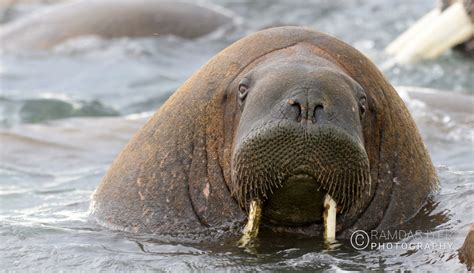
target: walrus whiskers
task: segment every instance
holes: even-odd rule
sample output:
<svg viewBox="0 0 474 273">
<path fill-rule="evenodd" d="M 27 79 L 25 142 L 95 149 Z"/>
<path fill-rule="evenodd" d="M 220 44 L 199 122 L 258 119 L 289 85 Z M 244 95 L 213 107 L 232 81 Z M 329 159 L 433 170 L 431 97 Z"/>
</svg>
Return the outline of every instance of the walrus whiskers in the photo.
<svg viewBox="0 0 474 273">
<path fill-rule="evenodd" d="M 234 163 L 237 171 L 233 173 L 231 188 L 233 195 L 244 210 L 248 210 L 250 201 L 257 199 L 265 201 L 273 194 L 274 190 L 280 187 L 282 183 L 297 172 L 302 172 L 314 178 L 319 185 L 318 189 L 323 191 L 331 196 L 341 208 L 341 213 L 346 212 L 352 207 L 356 206 L 365 193 L 370 180 L 369 169 L 370 169 L 367 154 L 345 134 L 331 127 L 322 130 L 318 129 L 307 129 L 296 127 L 275 127 L 270 124 L 258 128 L 272 137 L 265 136 L 260 132 L 253 132 L 248 134 L 248 141 L 244 141 L 233 157 Z M 340 151 L 345 150 L 345 152 L 339 152 L 329 156 L 326 151 L 330 146 L 341 147 Z M 354 168 L 352 176 L 345 166 L 352 164 Z M 271 153 L 285 155 L 287 156 L 271 157 Z M 290 142 L 286 142 L 289 134 L 293 140 Z M 260 154 L 260 157 L 255 157 L 255 154 Z"/>
</svg>

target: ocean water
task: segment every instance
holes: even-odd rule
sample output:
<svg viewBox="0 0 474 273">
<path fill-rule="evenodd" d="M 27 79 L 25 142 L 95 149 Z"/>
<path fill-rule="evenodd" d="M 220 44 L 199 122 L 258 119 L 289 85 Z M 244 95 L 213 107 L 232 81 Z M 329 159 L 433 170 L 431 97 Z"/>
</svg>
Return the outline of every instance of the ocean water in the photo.
<svg viewBox="0 0 474 273">
<path fill-rule="evenodd" d="M 355 1 L 231 1 L 217 0 L 212 2 L 234 13 L 236 28 L 219 31 L 195 40 L 187 40 L 172 36 L 165 36 L 145 39 L 127 39 L 104 40 L 97 37 L 81 37 L 62 44 L 47 52 L 1 52 L 0 65 L 0 269 L 21 271 L 80 270 L 120 270 L 188 271 L 199 270 L 235 271 L 245 270 L 282 271 L 329 269 L 334 271 L 351 270 L 394 270 L 411 269 L 448 272 L 462 271 L 466 268 L 458 262 L 456 251 L 461 245 L 474 217 L 474 105 L 465 109 L 428 103 L 410 96 L 410 90 L 451 92 L 452 97 L 464 102 L 474 101 L 474 61 L 456 52 L 449 52 L 438 59 L 407 65 L 395 65 L 383 53 L 383 48 L 412 23 L 435 6 L 432 0 L 410 1 L 406 0 L 394 1 L 361 0 Z M 263 234 L 254 250 L 236 248 L 234 240 L 224 240 L 218 243 L 183 241 L 110 231 L 95 224 L 88 216 L 90 197 L 112 161 L 128 140 L 180 85 L 215 54 L 239 38 L 263 28 L 281 25 L 305 25 L 326 32 L 347 42 L 363 52 L 374 61 L 400 93 L 418 125 L 437 169 L 441 185 L 439 192 L 435 194 L 420 221 L 433 221 L 434 227 L 415 236 L 403 236 L 399 242 L 421 244 L 423 248 L 412 249 L 387 243 L 376 249 L 356 251 L 347 241 L 328 246 L 318 239 L 275 237 Z M 3 21 L 32 12 L 49 4 L 19 3 Z"/>
</svg>

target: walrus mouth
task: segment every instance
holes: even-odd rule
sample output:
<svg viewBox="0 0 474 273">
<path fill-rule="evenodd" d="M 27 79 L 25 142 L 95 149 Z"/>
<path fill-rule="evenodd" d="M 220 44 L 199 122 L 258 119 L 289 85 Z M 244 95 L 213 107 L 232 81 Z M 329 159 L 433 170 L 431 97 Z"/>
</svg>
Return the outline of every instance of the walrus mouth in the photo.
<svg viewBox="0 0 474 273">
<path fill-rule="evenodd" d="M 321 189 L 321 184 L 313 177 L 304 173 L 299 173 L 291 176 L 283 182 L 281 187 L 275 189 L 272 194 L 268 196 L 266 200 L 264 200 L 262 210 L 264 217 L 269 224 L 280 226 L 300 226 L 307 225 L 318 222 L 322 222 L 323 218 L 323 211 L 325 196 L 329 196 L 325 191 Z"/>
<path fill-rule="evenodd" d="M 341 129 L 331 125 L 323 125 L 308 127 L 280 123 L 274 124 L 270 123 L 253 130 L 237 145 L 233 156 L 232 193 L 243 209 L 249 210 L 252 204 L 259 204 L 263 218 L 275 225 L 284 226 L 303 225 L 314 222 L 325 222 L 325 233 L 335 233 L 336 206 L 339 213 L 343 214 L 353 208 L 357 209 L 364 203 L 361 199 L 366 194 L 370 195 L 370 186 L 369 161 L 365 150 L 358 140 Z"/>
</svg>

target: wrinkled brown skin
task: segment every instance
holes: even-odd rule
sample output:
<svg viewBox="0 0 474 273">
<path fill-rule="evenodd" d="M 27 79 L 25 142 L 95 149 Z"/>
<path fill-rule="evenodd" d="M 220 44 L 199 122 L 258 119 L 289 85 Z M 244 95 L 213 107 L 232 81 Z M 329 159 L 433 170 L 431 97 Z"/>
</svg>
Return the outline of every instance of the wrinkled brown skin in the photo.
<svg viewBox="0 0 474 273">
<path fill-rule="evenodd" d="M 416 214 L 437 186 L 437 177 L 430 158 L 416 126 L 401 98 L 374 65 L 364 56 L 352 47 L 328 35 L 304 27 L 280 27 L 261 31 L 242 39 L 220 52 L 183 84 L 131 140 L 116 159 L 93 196 L 92 213 L 100 223 L 112 228 L 141 233 L 161 233 L 193 231 L 225 226 L 236 220 L 243 225 L 246 217 L 243 210 L 231 196 L 229 189 L 231 181 L 231 156 L 235 132 L 239 119 L 236 93 L 241 74 L 273 54 L 293 54 L 303 47 L 334 63 L 362 86 L 366 93 L 368 106 L 365 119 L 362 124 L 366 151 L 370 160 L 373 197 L 369 205 L 352 227 L 337 234 L 338 238 L 350 236 L 351 230 L 364 229 L 385 229 L 397 226 Z"/>
<path fill-rule="evenodd" d="M 56 5 L 23 17 L 4 26 L 0 31 L 0 44 L 2 48 L 12 50 L 45 50 L 72 38 L 87 35 L 95 35 L 104 38 L 129 37 L 146 37 L 171 34 L 186 38 L 195 38 L 209 33 L 226 24 L 232 24 L 231 18 L 219 12 L 195 4 L 183 2 L 116 0 L 112 1 L 79 1 Z"/>
<path fill-rule="evenodd" d="M 460 262 L 465 264 L 468 271 L 472 271 L 474 267 L 474 224 L 471 224 L 471 227 L 469 233 L 468 233 L 463 245 L 459 250 L 458 248 L 458 254 Z"/>
</svg>

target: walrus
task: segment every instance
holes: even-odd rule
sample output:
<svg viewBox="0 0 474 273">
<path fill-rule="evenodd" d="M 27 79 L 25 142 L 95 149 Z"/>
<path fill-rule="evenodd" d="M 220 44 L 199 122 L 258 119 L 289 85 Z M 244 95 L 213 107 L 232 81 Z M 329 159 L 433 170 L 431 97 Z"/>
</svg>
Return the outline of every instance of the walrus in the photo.
<svg viewBox="0 0 474 273">
<path fill-rule="evenodd" d="M 348 238 L 354 230 L 382 230 L 392 228 L 411 220 L 438 186 L 438 178 L 429 155 L 411 115 L 395 90 L 371 61 L 355 49 L 338 39 L 305 27 L 277 27 L 257 32 L 236 42 L 216 55 L 181 86 L 131 139 L 114 161 L 92 197 L 91 214 L 99 223 L 113 229 L 137 233 L 166 234 L 181 234 L 214 231 L 231 236 L 241 231 L 247 221 L 244 232 L 255 237 L 258 225 L 274 232 L 329 237 Z"/>
<path fill-rule="evenodd" d="M 171 34 L 185 38 L 195 38 L 210 33 L 223 25 L 232 25 L 232 18 L 225 13 L 192 3 L 180 2 L 115 0 L 117 1 L 79 1 L 56 5 L 25 16 L 3 26 L 0 31 L 0 43 L 4 49 L 15 50 L 43 50 L 51 48 L 71 38 L 88 35 L 95 35 L 104 38 L 131 37 L 146 37 Z"/>
<path fill-rule="evenodd" d="M 470 229 L 463 244 L 461 248 L 458 249 L 458 257 L 460 261 L 460 262 L 465 264 L 468 271 L 471 271 L 474 267 L 474 224 L 471 224 Z"/>
</svg>

